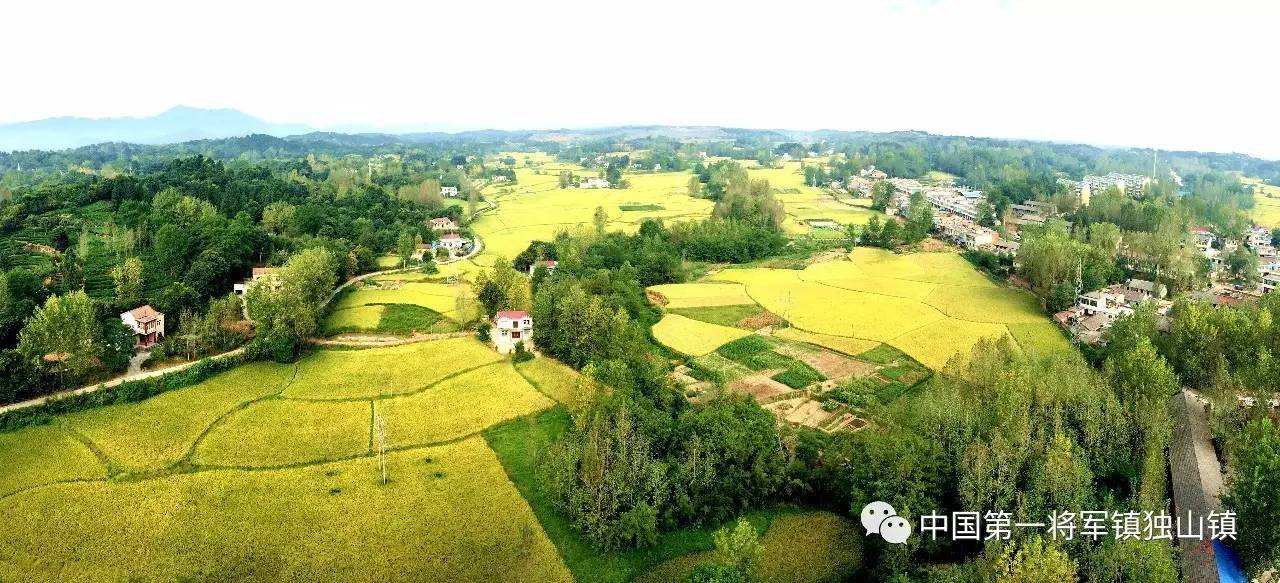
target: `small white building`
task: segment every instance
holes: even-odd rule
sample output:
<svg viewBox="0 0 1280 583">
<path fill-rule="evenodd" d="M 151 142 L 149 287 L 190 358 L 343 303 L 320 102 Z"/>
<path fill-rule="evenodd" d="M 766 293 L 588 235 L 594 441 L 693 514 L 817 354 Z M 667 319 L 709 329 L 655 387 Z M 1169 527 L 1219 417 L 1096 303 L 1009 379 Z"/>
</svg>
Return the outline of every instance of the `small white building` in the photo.
<svg viewBox="0 0 1280 583">
<path fill-rule="evenodd" d="M 260 281 L 267 280 L 275 287 L 279 287 L 279 278 L 280 268 L 254 267 L 251 271 L 251 275 L 250 279 L 237 283 L 233 284 L 233 292 L 238 296 L 242 296 L 246 293 L 248 288 L 252 283 Z"/>
<path fill-rule="evenodd" d="M 148 348 L 164 336 L 164 314 L 157 311 L 149 305 L 144 305 L 120 314 L 121 321 L 132 329 L 135 335 L 137 346 L 141 348 Z"/>
<path fill-rule="evenodd" d="M 584 189 L 599 188 L 610 188 L 610 181 L 600 178 L 588 178 L 580 182 L 579 187 Z"/>
<path fill-rule="evenodd" d="M 494 324 L 489 335 L 497 351 L 503 355 L 514 351 L 517 343 L 523 343 L 526 349 L 531 347 L 533 339 L 533 325 L 531 317 L 526 311 L 499 311 L 494 318 Z"/>
<path fill-rule="evenodd" d="M 460 196 L 458 187 L 454 186 L 443 186 L 440 190 L 441 196 L 447 198 L 456 198 Z"/>
<path fill-rule="evenodd" d="M 558 265 L 558 261 L 554 260 L 542 260 L 531 263 L 528 269 L 528 275 L 532 277 L 537 267 L 540 265 L 545 267 L 549 273 L 554 271 Z"/>
<path fill-rule="evenodd" d="M 455 251 L 463 249 L 470 242 L 470 240 L 455 233 L 449 233 L 442 235 L 437 243 L 440 246 L 450 250 Z"/>
<path fill-rule="evenodd" d="M 1123 314 L 1132 313 L 1132 309 L 1125 307 L 1126 298 L 1123 294 L 1110 292 L 1105 290 L 1097 290 L 1079 294 L 1077 303 L 1088 316 L 1101 314 L 1110 317 L 1116 317 Z"/>
<path fill-rule="evenodd" d="M 432 230 L 441 231 L 448 231 L 457 230 L 458 224 L 448 217 L 438 217 L 430 219 L 430 226 Z"/>
</svg>

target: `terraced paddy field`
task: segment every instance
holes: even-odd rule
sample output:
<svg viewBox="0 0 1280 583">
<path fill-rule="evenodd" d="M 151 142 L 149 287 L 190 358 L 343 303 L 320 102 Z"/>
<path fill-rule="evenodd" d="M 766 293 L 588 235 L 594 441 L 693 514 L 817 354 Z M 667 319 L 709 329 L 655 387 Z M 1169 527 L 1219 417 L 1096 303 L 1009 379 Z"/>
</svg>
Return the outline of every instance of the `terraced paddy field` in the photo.
<svg viewBox="0 0 1280 583">
<path fill-rule="evenodd" d="M 711 276 L 711 281 L 740 283 L 754 302 L 791 323 L 801 333 L 820 335 L 801 340 L 835 349 L 833 338 L 888 343 L 933 369 L 942 368 L 953 355 L 967 352 L 980 338 L 1010 334 L 1025 349 L 1040 352 L 1071 349 L 1066 339 L 1055 329 L 1029 293 L 995 284 L 954 253 L 921 253 L 898 255 L 878 249 L 856 248 L 845 261 L 818 262 L 802 270 L 756 268 L 723 270 Z"/>
<path fill-rule="evenodd" d="M 478 433 L 495 424 L 541 411 L 557 403 L 546 394 L 572 395 L 577 373 L 545 358 L 522 364 L 522 373 L 475 339 L 464 338 L 374 349 L 317 351 L 293 365 L 261 363 L 239 367 L 189 387 L 172 390 L 147 400 L 55 417 L 50 424 L 0 434 L 0 563 L 0 581 L 232 580 L 255 581 L 297 580 L 484 581 L 507 579 L 569 581 L 572 577 L 527 504 Z M 377 452 L 385 442 L 388 483 L 382 484 Z"/>
</svg>

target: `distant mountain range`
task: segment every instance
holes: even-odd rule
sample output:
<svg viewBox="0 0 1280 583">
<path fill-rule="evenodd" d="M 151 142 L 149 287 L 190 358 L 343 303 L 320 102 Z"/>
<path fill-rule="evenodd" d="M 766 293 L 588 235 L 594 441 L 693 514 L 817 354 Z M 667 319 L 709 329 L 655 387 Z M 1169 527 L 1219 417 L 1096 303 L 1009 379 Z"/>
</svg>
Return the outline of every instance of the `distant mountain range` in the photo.
<svg viewBox="0 0 1280 583">
<path fill-rule="evenodd" d="M 163 144 L 261 134 L 284 136 L 311 132 L 313 128 L 296 124 L 273 124 L 233 109 L 206 109 L 178 106 L 154 116 L 146 117 L 103 118 L 61 117 L 0 125 L 0 151 L 33 150 L 59 150 L 106 142 L 125 142 L 137 144 Z"/>
</svg>

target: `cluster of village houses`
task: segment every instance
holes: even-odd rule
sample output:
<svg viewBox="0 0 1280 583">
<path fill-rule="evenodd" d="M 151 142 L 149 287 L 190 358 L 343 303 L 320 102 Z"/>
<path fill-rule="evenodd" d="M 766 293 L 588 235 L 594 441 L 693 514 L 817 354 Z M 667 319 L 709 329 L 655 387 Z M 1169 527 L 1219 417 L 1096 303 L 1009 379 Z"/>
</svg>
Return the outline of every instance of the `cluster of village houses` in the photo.
<svg viewBox="0 0 1280 583">
<path fill-rule="evenodd" d="M 906 217 L 911 196 L 921 192 L 934 210 L 933 219 L 936 236 L 966 249 L 983 250 L 1006 256 L 1015 256 L 1020 246 L 1018 229 L 1041 224 L 1058 213 L 1050 203 L 1031 201 L 1009 206 L 1012 216 L 1005 221 L 1007 239 L 995 230 L 980 224 L 980 203 L 986 198 L 982 191 L 946 185 L 926 185 L 915 179 L 889 177 L 872 166 L 844 182 L 832 181 L 830 188 L 869 196 L 876 181 L 887 181 L 895 187 L 895 193 L 886 208 L 887 215 Z M 1101 343 L 1107 330 L 1118 316 L 1130 313 L 1141 302 L 1154 302 L 1162 324 L 1172 306 L 1162 285 L 1142 279 L 1131 279 L 1124 283 L 1080 294 L 1075 305 L 1054 315 L 1054 319 L 1081 342 Z M 1199 251 L 1210 263 L 1212 288 L 1192 295 L 1218 305 L 1232 304 L 1273 291 L 1280 283 L 1280 257 L 1272 243 L 1272 232 L 1264 227 L 1254 226 L 1242 242 L 1259 257 L 1259 285 L 1254 289 L 1243 289 L 1220 282 L 1219 276 L 1225 266 L 1225 255 L 1235 250 L 1241 242 L 1221 241 L 1208 229 L 1198 227 L 1194 232 Z M 1105 175 L 1089 175 L 1078 181 L 1060 180 L 1079 196 L 1082 203 L 1086 205 L 1091 195 L 1113 187 L 1130 196 L 1139 196 L 1151 179 L 1145 176 L 1112 172 Z M 824 218 L 808 222 L 814 228 L 839 228 L 839 224 Z M 1182 180 L 1174 173 L 1173 180 L 1180 185 Z"/>
</svg>

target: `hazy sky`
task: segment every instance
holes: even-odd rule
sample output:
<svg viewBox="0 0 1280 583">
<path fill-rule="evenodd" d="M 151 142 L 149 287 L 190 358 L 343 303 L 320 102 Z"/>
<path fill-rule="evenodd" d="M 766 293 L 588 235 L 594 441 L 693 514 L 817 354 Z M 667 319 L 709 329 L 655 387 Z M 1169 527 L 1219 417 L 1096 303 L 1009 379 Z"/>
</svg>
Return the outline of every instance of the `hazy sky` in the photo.
<svg viewBox="0 0 1280 583">
<path fill-rule="evenodd" d="M 0 123 L 66 115 L 97 117 L 155 114 L 174 105 L 232 107 L 271 121 L 328 126 L 360 124 L 448 129 L 583 127 L 625 124 L 686 124 L 806 129 L 918 129 L 939 133 L 1242 152 L 1280 159 L 1280 117 L 1277 113 L 1280 3 L 1272 1 L 974 0 L 843 2 L 582 2 L 346 2 L 329 8 L 317 2 L 71 2 L 8 2 L 0 11 L 0 47 L 6 81 L 0 91 Z"/>
</svg>

